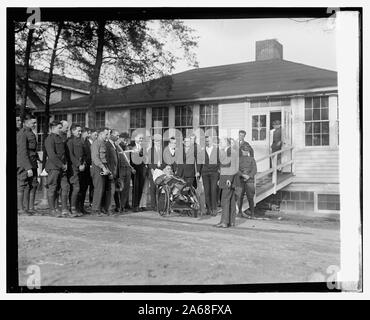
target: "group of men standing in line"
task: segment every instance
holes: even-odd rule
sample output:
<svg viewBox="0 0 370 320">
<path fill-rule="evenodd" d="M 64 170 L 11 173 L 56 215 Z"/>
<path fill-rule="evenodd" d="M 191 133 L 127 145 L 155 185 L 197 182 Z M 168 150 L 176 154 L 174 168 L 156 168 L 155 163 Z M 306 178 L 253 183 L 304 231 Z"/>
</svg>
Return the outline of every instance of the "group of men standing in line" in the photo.
<svg viewBox="0 0 370 320">
<path fill-rule="evenodd" d="M 205 136 L 204 145 L 197 144 L 195 134 L 183 139 L 181 143 L 174 137 L 170 137 L 168 146 L 164 148 L 161 134 L 154 134 L 153 139 L 149 144 L 144 143 L 144 134 L 137 134 L 132 144 L 129 134 L 106 128 L 94 129 L 84 128 L 77 124 L 72 124 L 70 128 L 67 121 L 52 121 L 50 125 L 50 132 L 45 141 L 43 167 L 47 173 L 47 196 L 51 215 L 63 217 L 80 216 L 84 214 L 109 215 L 125 212 L 129 209 L 129 196 L 130 184 L 132 179 L 132 210 L 136 212 L 148 209 L 156 210 L 156 188 L 151 175 L 156 168 L 161 169 L 170 164 L 175 175 L 184 179 L 188 185 L 196 187 L 201 177 L 204 190 L 206 215 L 217 215 L 217 206 L 220 199 L 222 210 L 222 218 L 217 227 L 226 227 L 235 225 L 236 201 L 241 215 L 246 216 L 242 211 L 244 193 L 247 195 L 251 215 L 254 216 L 254 177 L 257 171 L 253 149 L 245 139 L 246 132 L 240 129 L 238 142 L 228 138 L 223 138 L 216 142 L 217 137 Z M 37 151 L 37 139 L 34 133 L 37 124 L 34 116 L 26 115 L 22 128 L 17 132 L 17 151 L 18 209 L 19 213 L 35 214 L 35 200 L 38 181 L 37 171 L 39 159 Z M 145 185 L 149 191 L 149 200 L 145 206 L 141 205 Z M 88 188 L 91 211 L 85 209 L 85 199 Z M 57 210 L 59 196 L 61 201 L 61 212 Z"/>
</svg>

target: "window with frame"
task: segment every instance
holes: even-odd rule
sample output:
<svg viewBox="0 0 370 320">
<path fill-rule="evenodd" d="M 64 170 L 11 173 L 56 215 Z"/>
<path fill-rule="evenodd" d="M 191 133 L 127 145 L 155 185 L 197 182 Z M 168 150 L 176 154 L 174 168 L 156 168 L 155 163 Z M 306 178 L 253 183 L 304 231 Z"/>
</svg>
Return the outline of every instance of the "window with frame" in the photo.
<svg viewBox="0 0 370 320">
<path fill-rule="evenodd" d="M 131 109 L 130 112 L 130 130 L 131 134 L 134 130 L 141 128 L 146 128 L 146 108 L 140 108 L 138 109 Z"/>
<path fill-rule="evenodd" d="M 329 117 L 328 96 L 316 96 L 314 97 L 305 97 L 305 146 L 329 146 Z"/>
<path fill-rule="evenodd" d="M 105 127 L 105 111 L 97 111 L 95 114 L 95 128 L 97 128 L 97 129 Z"/>
<path fill-rule="evenodd" d="M 253 115 L 252 118 L 252 141 L 265 141 L 267 136 L 266 134 L 267 132 L 267 126 L 266 115 Z"/>
<path fill-rule="evenodd" d="M 218 136 L 219 132 L 218 123 L 218 105 L 216 104 L 202 104 L 204 105 L 200 105 L 200 111 L 199 124 L 200 128 L 204 131 L 206 135 L 214 137 Z"/>
<path fill-rule="evenodd" d="M 163 139 L 164 133 L 168 130 L 169 124 L 169 112 L 168 107 L 153 107 L 152 110 L 152 135 L 156 134 L 157 133 L 161 134 Z"/>
<path fill-rule="evenodd" d="M 83 127 L 85 127 L 86 121 L 86 117 L 85 113 L 73 113 L 72 116 L 72 122 L 73 124 L 77 124 Z"/>
<path fill-rule="evenodd" d="M 36 119 L 37 121 L 37 143 L 38 143 L 37 147 L 37 151 L 42 151 L 43 149 L 43 140 L 44 132 L 43 134 L 45 122 L 45 116 L 43 115 L 37 115 Z"/>
<path fill-rule="evenodd" d="M 63 120 L 67 121 L 67 114 L 65 113 L 58 113 L 54 115 L 54 121 L 59 121 L 59 122 Z"/>
<path fill-rule="evenodd" d="M 194 107 L 185 105 L 186 106 L 176 106 L 175 111 L 175 128 L 181 131 L 182 135 L 183 138 L 192 133 L 193 129 L 193 108 Z"/>
</svg>

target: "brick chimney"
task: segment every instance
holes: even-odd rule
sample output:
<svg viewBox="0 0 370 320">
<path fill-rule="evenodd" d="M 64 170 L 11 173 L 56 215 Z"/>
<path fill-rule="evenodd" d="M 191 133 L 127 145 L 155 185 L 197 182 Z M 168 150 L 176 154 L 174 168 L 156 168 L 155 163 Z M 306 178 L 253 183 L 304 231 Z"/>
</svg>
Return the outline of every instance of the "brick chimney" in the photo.
<svg viewBox="0 0 370 320">
<path fill-rule="evenodd" d="M 275 39 L 269 39 L 267 40 L 257 41 L 256 44 L 256 61 L 269 60 L 274 59 L 278 59 L 282 60 L 283 58 L 283 46 Z"/>
</svg>

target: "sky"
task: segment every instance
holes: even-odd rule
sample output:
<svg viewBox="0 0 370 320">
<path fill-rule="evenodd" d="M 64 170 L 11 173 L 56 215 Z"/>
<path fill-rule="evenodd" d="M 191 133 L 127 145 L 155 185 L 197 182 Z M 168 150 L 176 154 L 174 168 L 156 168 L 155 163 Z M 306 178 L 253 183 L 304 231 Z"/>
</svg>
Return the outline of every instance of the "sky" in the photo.
<svg viewBox="0 0 370 320">
<path fill-rule="evenodd" d="M 195 34 L 199 36 L 198 46 L 195 50 L 200 67 L 206 67 L 252 61 L 255 60 L 255 42 L 260 40 L 271 39 L 277 39 L 283 46 L 283 59 L 291 61 L 306 64 L 317 67 L 332 70 L 336 70 L 336 55 L 335 32 L 332 25 L 328 19 L 317 19 L 313 20 L 303 19 L 305 22 L 297 22 L 286 18 L 284 19 L 258 19 L 186 20 L 186 24 L 196 30 Z M 176 65 L 175 73 L 191 69 L 186 63 L 182 61 Z"/>
</svg>

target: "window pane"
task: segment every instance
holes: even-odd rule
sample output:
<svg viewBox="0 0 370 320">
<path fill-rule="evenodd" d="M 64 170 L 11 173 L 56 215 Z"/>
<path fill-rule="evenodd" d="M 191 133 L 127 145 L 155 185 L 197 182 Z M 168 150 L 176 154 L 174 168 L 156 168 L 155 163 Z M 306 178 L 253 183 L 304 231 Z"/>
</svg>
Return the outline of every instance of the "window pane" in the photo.
<svg viewBox="0 0 370 320">
<path fill-rule="evenodd" d="M 258 129 L 252 129 L 252 140 L 254 141 L 258 140 Z"/>
<path fill-rule="evenodd" d="M 316 146 L 320 146 L 321 144 L 321 138 L 320 134 L 316 134 L 318 135 L 313 135 L 313 145 Z"/>
<path fill-rule="evenodd" d="M 321 120 L 328 120 L 328 108 L 325 108 L 321 110 Z"/>
<path fill-rule="evenodd" d="M 320 120 L 320 109 L 313 109 L 313 120 Z"/>
<path fill-rule="evenodd" d="M 306 135 L 305 138 L 305 145 L 308 146 L 312 146 L 312 135 Z"/>
<path fill-rule="evenodd" d="M 312 123 L 306 123 L 305 126 L 305 133 L 308 134 L 312 134 Z"/>
<path fill-rule="evenodd" d="M 217 114 L 213 114 L 212 117 L 212 124 L 215 125 L 219 122 L 218 121 L 217 122 L 218 118 Z"/>
<path fill-rule="evenodd" d="M 329 145 L 329 134 L 323 134 L 322 137 L 322 145 Z"/>
<path fill-rule="evenodd" d="M 312 109 L 306 109 L 305 112 L 305 120 L 308 121 L 312 120 Z"/>
<path fill-rule="evenodd" d="M 322 122 L 322 133 L 325 134 L 329 134 L 329 122 Z"/>
<path fill-rule="evenodd" d="M 266 117 L 267 116 L 264 115 L 260 116 L 260 127 L 266 127 Z"/>
<path fill-rule="evenodd" d="M 320 133 L 321 131 L 321 123 L 319 122 L 315 122 L 317 123 L 313 123 L 313 129 L 314 133 Z"/>
<path fill-rule="evenodd" d="M 321 97 L 321 107 L 324 108 L 328 108 L 328 97 Z"/>
<path fill-rule="evenodd" d="M 135 128 L 145 128 L 146 124 L 146 109 L 144 108 L 140 109 L 134 109 L 130 110 L 130 127 L 134 129 Z"/>
<path fill-rule="evenodd" d="M 266 140 L 266 128 L 262 128 L 260 131 L 260 140 Z"/>
<path fill-rule="evenodd" d="M 313 108 L 315 109 L 319 109 L 320 107 L 320 97 L 314 97 L 313 100 Z"/>
<path fill-rule="evenodd" d="M 308 109 L 312 109 L 312 98 L 310 97 L 306 97 L 305 100 L 305 108 Z"/>
<path fill-rule="evenodd" d="M 258 116 L 252 116 L 252 127 L 255 128 L 257 127 L 258 120 Z"/>
</svg>

